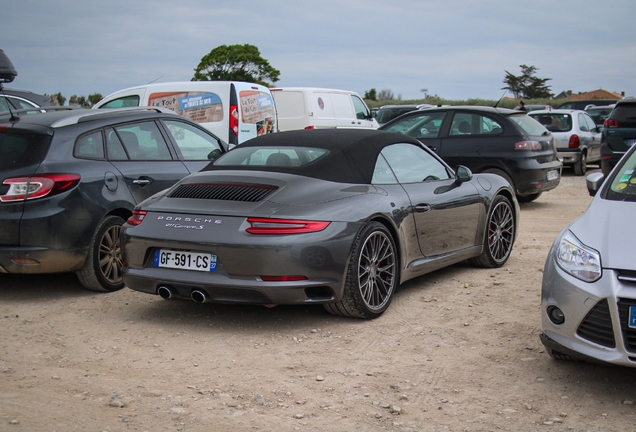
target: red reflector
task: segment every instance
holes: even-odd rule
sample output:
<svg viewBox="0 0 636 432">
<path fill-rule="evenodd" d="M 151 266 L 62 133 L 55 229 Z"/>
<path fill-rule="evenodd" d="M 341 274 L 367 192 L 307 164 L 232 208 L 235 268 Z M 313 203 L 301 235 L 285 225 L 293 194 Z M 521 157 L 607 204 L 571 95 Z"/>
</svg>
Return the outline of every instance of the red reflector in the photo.
<svg viewBox="0 0 636 432">
<path fill-rule="evenodd" d="M 311 130 L 316 128 L 313 126 L 307 126 L 303 129 L 307 130 Z"/>
<path fill-rule="evenodd" d="M 286 276 L 260 276 L 260 277 L 263 281 L 270 282 L 277 282 L 296 281 L 307 280 L 309 279 L 305 276 L 295 275 L 290 275 Z"/>
<path fill-rule="evenodd" d="M 239 133 L 239 115 L 238 106 L 236 105 L 231 105 L 230 108 L 230 128 L 237 137 Z"/>
<path fill-rule="evenodd" d="M 324 230 L 331 222 L 317 221 L 296 220 L 261 218 L 248 218 L 247 221 L 251 226 L 245 230 L 251 234 L 279 235 L 294 234 L 318 232 Z"/>
<path fill-rule="evenodd" d="M 141 224 L 147 213 L 147 211 L 138 210 L 134 210 L 132 216 L 130 216 L 127 220 L 128 225 L 136 226 Z"/>
</svg>

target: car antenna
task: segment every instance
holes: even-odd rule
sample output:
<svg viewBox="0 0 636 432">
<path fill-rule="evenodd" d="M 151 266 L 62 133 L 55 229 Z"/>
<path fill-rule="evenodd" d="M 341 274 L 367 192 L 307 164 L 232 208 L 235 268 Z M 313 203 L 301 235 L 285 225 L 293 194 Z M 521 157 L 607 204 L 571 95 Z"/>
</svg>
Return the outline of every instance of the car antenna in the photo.
<svg viewBox="0 0 636 432">
<path fill-rule="evenodd" d="M 501 101 L 507 92 L 507 90 L 505 91 L 504 92 L 501 97 L 494 106 L 493 108 L 497 108 L 498 105 Z"/>
<path fill-rule="evenodd" d="M 164 77 L 162 76 L 159 77 L 147 83 L 148 84 L 150 84 L 161 79 L 162 78 Z"/>
</svg>

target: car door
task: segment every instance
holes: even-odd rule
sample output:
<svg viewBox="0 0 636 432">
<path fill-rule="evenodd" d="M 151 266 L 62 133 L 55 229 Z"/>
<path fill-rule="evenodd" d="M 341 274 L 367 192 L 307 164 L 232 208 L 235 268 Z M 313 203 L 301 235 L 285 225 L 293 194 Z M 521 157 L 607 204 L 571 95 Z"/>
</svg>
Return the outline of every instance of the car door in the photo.
<svg viewBox="0 0 636 432">
<path fill-rule="evenodd" d="M 589 114 L 579 114 L 579 122 L 583 125 L 584 123 L 589 134 L 588 152 L 587 159 L 589 161 L 596 161 L 600 160 L 600 142 L 601 134 L 594 121 Z"/>
<path fill-rule="evenodd" d="M 437 153 L 449 166 L 454 167 L 460 164 L 466 165 L 475 172 L 480 172 L 483 167 L 492 165 L 493 160 L 509 157 L 508 140 L 503 146 L 501 138 L 504 132 L 503 126 L 494 118 L 485 114 L 467 111 L 453 112 L 448 129 L 440 141 Z"/>
<path fill-rule="evenodd" d="M 445 165 L 422 147 L 405 143 L 395 144 L 384 149 L 380 154 L 385 158 L 393 173 L 408 195 L 411 203 L 411 212 L 413 216 L 420 249 L 423 256 L 433 259 L 456 253 L 476 245 L 478 241 L 477 236 L 482 207 L 481 198 L 476 189 L 470 182 L 458 184 Z"/>
<path fill-rule="evenodd" d="M 170 137 L 167 139 L 173 143 L 179 158 L 187 168 L 190 174 L 199 171 L 226 151 L 227 144 L 223 143 L 220 139 L 208 131 L 199 127 L 178 119 L 172 120 L 165 119 L 161 121 L 163 127 L 163 131 Z"/>
<path fill-rule="evenodd" d="M 128 123 L 105 129 L 108 157 L 109 161 L 119 170 L 136 202 L 140 202 L 154 194 L 171 186 L 190 173 L 186 167 L 170 150 L 157 125 L 154 121 L 143 121 L 145 122 Z"/>
</svg>

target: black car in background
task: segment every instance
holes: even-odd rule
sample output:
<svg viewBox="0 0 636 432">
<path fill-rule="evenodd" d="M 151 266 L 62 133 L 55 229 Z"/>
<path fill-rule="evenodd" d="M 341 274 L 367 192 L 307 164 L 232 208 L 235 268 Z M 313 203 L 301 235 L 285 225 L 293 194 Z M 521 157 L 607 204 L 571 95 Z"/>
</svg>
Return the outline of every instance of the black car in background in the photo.
<svg viewBox="0 0 636 432">
<path fill-rule="evenodd" d="M 227 150 L 226 144 L 199 125 L 168 110 L 154 107 L 120 109 L 104 111 L 65 108 L 45 113 L 24 110 L 0 114 L 0 273 L 26 274 L 41 273 L 76 272 L 81 282 L 86 288 L 97 291 L 113 291 L 123 287 L 119 233 L 121 227 L 136 205 L 155 193 L 171 186 L 184 177 L 199 170 Z"/>
<path fill-rule="evenodd" d="M 378 129 L 402 133 L 417 139 L 436 153 L 450 166 L 465 165 L 474 173 L 495 173 L 507 179 L 514 188 L 519 202 L 528 202 L 537 199 L 542 193 L 558 186 L 561 176 L 562 163 L 558 159 L 553 136 L 545 127 L 522 111 L 500 108 L 473 106 L 449 106 L 429 108 L 405 114 Z"/>
<path fill-rule="evenodd" d="M 610 172 L 629 148 L 636 143 L 636 97 L 627 97 L 617 102 L 607 119 L 605 121 L 601 136 L 601 167 L 603 174 L 607 177 Z"/>
</svg>

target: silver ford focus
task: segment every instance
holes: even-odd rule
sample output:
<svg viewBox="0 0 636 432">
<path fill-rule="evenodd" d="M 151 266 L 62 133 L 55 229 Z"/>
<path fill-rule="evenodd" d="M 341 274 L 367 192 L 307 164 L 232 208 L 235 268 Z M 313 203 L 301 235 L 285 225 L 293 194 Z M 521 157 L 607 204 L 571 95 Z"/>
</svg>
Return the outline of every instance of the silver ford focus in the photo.
<svg viewBox="0 0 636 432">
<path fill-rule="evenodd" d="M 541 307 L 543 331 L 540 338 L 550 355 L 557 359 L 570 360 L 576 359 L 636 367 L 636 225 L 629 220 L 636 214 L 636 146 L 633 146 L 607 178 L 600 173 L 590 174 L 587 178 L 587 188 L 594 198 L 584 214 L 564 229 L 557 237 L 546 260 L 543 278 Z"/>
<path fill-rule="evenodd" d="M 467 259 L 482 267 L 501 267 L 509 258 L 516 235 L 519 209 L 512 187 L 503 177 L 492 174 L 474 174 L 461 165 L 454 171 L 419 141 L 398 133 L 370 130 L 327 129 L 291 131 L 265 135 L 245 142 L 195 174 L 138 205 L 121 231 L 124 281 L 129 288 L 169 299 L 191 299 L 198 303 L 211 302 L 273 305 L 280 304 L 322 304 L 332 314 L 367 319 L 382 315 L 401 282 Z"/>
</svg>

